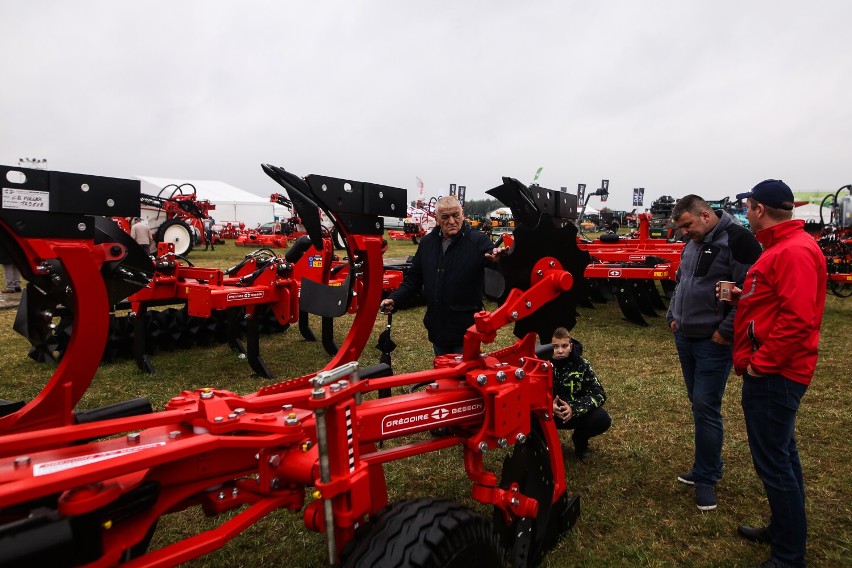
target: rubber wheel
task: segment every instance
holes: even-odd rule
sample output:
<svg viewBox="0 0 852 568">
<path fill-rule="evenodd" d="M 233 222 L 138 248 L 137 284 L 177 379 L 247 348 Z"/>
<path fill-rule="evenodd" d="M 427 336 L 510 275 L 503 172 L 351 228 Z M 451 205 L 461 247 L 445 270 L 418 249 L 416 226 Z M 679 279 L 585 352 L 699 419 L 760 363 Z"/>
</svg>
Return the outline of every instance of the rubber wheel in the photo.
<svg viewBox="0 0 852 568">
<path fill-rule="evenodd" d="M 193 247 L 193 234 L 188 224 L 178 219 L 171 219 L 160 226 L 157 232 L 157 242 L 165 242 L 174 244 L 175 254 L 183 256 L 188 255 Z"/>
<path fill-rule="evenodd" d="M 467 508 L 453 501 L 424 498 L 391 504 L 380 511 L 356 531 L 355 538 L 347 545 L 342 554 L 343 566 L 350 568 L 362 567 L 381 568 L 409 567 L 414 568 L 470 568 L 474 567 L 494 568 L 507 566 L 507 555 L 491 522 Z"/>
</svg>

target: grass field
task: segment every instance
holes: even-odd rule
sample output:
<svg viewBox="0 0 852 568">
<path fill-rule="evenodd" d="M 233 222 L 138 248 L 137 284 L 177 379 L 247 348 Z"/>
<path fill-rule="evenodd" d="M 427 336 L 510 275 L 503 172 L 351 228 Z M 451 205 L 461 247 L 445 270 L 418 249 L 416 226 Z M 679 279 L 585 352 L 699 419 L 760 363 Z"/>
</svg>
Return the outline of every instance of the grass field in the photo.
<svg viewBox="0 0 852 568">
<path fill-rule="evenodd" d="M 732 374 L 725 397 L 725 476 L 717 487 L 718 510 L 702 513 L 695 507 L 692 489 L 675 481 L 678 474 L 690 468 L 692 457 L 692 421 L 673 341 L 661 317 L 645 329 L 625 322 L 614 302 L 594 309 L 582 309 L 573 333 L 585 345 L 585 353 L 608 391 L 607 408 L 614 419 L 610 432 L 593 440 L 591 457 L 579 464 L 570 452 L 565 453 L 568 491 L 581 494 L 581 515 L 574 529 L 563 537 L 542 564 L 549 567 L 582 566 L 729 567 L 754 565 L 768 558 L 768 546 L 749 544 L 734 535 L 738 523 L 761 524 L 769 515 L 761 484 L 752 468 L 739 401 L 741 380 Z M 852 320 L 852 300 L 828 296 L 817 373 L 799 411 L 798 438 L 805 476 L 809 522 L 809 565 L 813 567 L 852 566 L 852 463 L 850 459 L 852 423 L 849 360 L 849 325 Z M 209 348 L 157 353 L 152 358 L 158 374 L 143 375 L 131 360 L 102 365 L 79 407 L 87 408 L 139 396 L 148 396 L 157 408 L 182 391 L 210 386 L 247 394 L 271 382 L 252 377 L 249 367 L 223 344 Z M 300 515 L 281 511 L 273 513 L 218 551 L 187 565 L 195 567 L 309 567 L 326 565 L 324 536 L 305 530 Z M 490 515 L 489 510 L 468 498 L 470 485 L 463 469 L 460 450 L 455 448 L 388 465 L 386 470 L 391 500 L 428 496 L 449 497 Z M 28 343 L 11 330 L 14 309 L 0 311 L 1 397 L 9 400 L 33 397 L 53 371 L 26 358 Z M 260 351 L 279 381 L 314 371 L 329 359 L 320 345 L 304 341 L 294 327 L 281 335 L 263 337 Z M 398 346 L 392 357 L 396 373 L 431 368 L 431 350 L 421 325 L 422 307 L 395 314 L 392 337 Z M 160 546 L 222 522 L 192 510 L 162 518 L 153 545 Z M 249 251 L 229 243 L 217 247 L 215 252 L 192 252 L 191 259 L 198 266 L 228 267 Z M 368 365 L 379 361 L 379 351 L 373 348 L 385 322 L 380 318 L 360 362 Z M 391 242 L 386 257 L 403 258 L 415 252 L 412 242 Z M 487 462 L 498 471 L 502 452 L 488 453 Z M 347 317 L 335 326 L 339 340 L 345 337 Z M 495 348 L 511 341 L 510 333 L 500 333 Z M 563 433 L 563 441 L 570 450 L 569 434 Z"/>
</svg>

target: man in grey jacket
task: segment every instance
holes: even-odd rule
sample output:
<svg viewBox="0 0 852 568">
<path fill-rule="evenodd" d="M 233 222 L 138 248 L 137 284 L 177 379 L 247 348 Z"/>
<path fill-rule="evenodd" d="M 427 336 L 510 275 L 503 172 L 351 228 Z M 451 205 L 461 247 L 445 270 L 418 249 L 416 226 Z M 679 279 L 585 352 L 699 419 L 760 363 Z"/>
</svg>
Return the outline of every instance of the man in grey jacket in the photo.
<svg viewBox="0 0 852 568">
<path fill-rule="evenodd" d="M 761 247 L 751 232 L 741 226 L 726 212 L 715 213 L 707 202 L 697 195 L 688 195 L 678 201 L 672 211 L 672 219 L 684 236 L 689 239 L 683 250 L 676 278 L 676 284 L 667 315 L 667 322 L 674 336 L 693 416 L 695 454 L 691 470 L 678 476 L 678 481 L 694 486 L 697 507 L 703 511 L 716 509 L 717 502 L 713 486 L 722 476 L 723 464 L 721 454 L 723 439 L 722 400 L 732 364 L 733 323 L 735 308 L 729 303 L 716 301 L 715 289 L 717 281 L 734 281 L 740 287 L 747 271 L 761 253 Z"/>
</svg>

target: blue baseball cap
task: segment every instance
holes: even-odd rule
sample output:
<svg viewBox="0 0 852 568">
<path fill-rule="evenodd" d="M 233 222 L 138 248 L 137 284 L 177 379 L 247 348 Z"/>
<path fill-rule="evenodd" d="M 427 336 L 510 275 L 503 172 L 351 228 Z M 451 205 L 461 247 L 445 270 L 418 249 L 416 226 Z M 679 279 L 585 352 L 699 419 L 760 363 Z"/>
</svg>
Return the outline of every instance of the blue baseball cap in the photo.
<svg viewBox="0 0 852 568">
<path fill-rule="evenodd" d="M 752 198 L 758 202 L 767 206 L 784 210 L 793 210 L 794 206 L 794 197 L 791 188 L 781 180 L 767 179 L 754 186 L 749 192 L 737 194 L 736 198 L 739 200 L 747 198 Z"/>
</svg>

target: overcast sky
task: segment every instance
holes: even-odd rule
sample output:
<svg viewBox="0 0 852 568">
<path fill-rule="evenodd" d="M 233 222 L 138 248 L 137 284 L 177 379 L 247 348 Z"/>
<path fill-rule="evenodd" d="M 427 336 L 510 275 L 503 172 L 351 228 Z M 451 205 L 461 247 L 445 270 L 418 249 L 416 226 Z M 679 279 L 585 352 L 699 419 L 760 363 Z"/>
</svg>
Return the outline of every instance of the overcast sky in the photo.
<svg viewBox="0 0 852 568">
<path fill-rule="evenodd" d="M 261 170 L 260 163 L 276 164 L 300 175 L 315 173 L 403 187 L 415 199 L 417 176 L 423 180 L 427 198 L 446 193 L 450 183 L 466 185 L 468 199 L 482 198 L 507 175 L 529 184 L 541 166 L 540 184 L 554 189 L 585 183 L 590 191 L 610 179 L 610 207 L 632 209 L 632 187 L 645 187 L 645 208 L 658 196 L 697 193 L 711 200 L 733 195 L 768 177 L 785 179 L 794 190 L 835 189 L 852 181 L 852 49 L 849 44 L 852 1 L 727 0 L 385 1 L 66 1 L 0 0 L 0 60 L 2 64 L 0 164 L 17 165 L 19 158 L 47 158 L 49 169 L 129 178 L 144 175 L 175 179 L 217 179 L 267 197 L 280 189 Z"/>
</svg>

